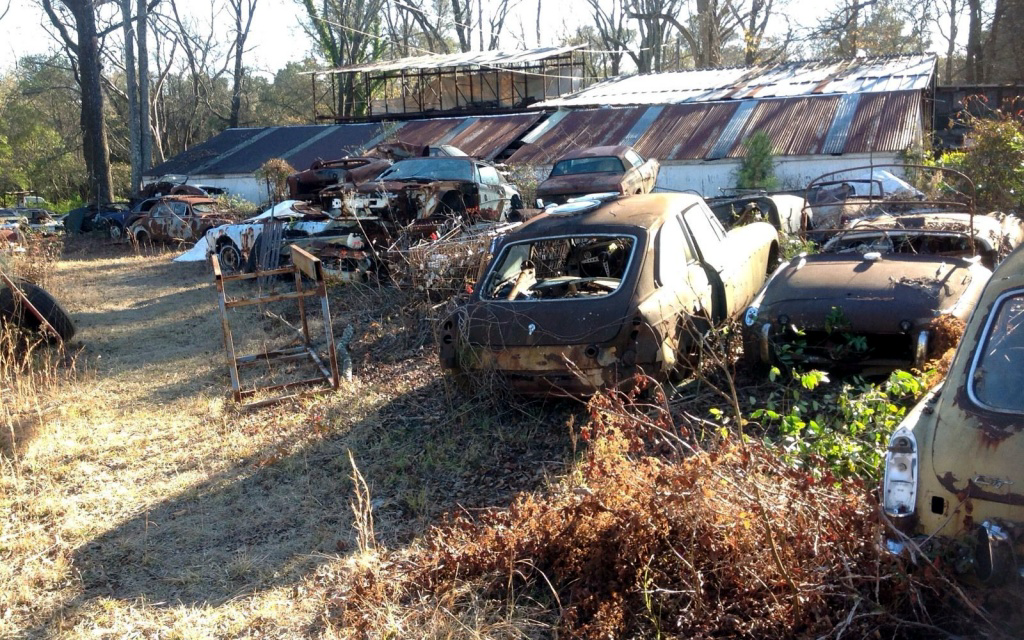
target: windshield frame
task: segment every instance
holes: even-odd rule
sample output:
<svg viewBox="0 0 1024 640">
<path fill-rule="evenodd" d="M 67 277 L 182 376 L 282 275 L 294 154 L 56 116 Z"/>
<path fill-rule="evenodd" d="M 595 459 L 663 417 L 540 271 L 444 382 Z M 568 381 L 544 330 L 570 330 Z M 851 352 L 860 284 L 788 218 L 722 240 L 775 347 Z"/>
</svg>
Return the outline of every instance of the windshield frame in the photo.
<svg viewBox="0 0 1024 640">
<path fill-rule="evenodd" d="M 576 233 L 534 237 L 508 242 L 501 247 L 499 252 L 492 260 L 477 289 L 480 300 L 487 303 L 511 303 L 515 304 L 530 303 L 577 302 L 588 300 L 603 300 L 616 295 L 629 288 L 627 285 L 634 280 L 640 261 L 637 256 L 646 251 L 646 239 L 640 234 L 635 232 L 596 230 L 592 233 L 587 233 L 583 230 Z M 633 243 L 617 287 L 612 291 L 591 295 L 547 298 L 531 297 L 513 300 L 493 296 L 488 290 L 496 286 L 495 277 L 500 277 L 498 271 L 514 247 L 525 245 L 534 245 L 562 240 L 579 239 L 611 239 L 629 238 Z M 541 282 L 548 279 L 537 279 Z"/>
<path fill-rule="evenodd" d="M 409 158 L 395 163 L 379 175 L 378 181 L 426 180 L 433 181 L 447 181 L 476 182 L 476 172 L 474 163 L 465 156 L 459 157 L 431 157 L 423 157 Z"/>
<path fill-rule="evenodd" d="M 977 376 L 979 372 L 979 368 L 987 357 L 997 356 L 1000 351 L 994 351 L 990 354 L 985 355 L 993 338 L 993 328 L 998 320 L 1002 318 L 1004 309 L 1013 298 L 1024 307 L 1024 287 L 1016 287 L 1007 290 L 1000 294 L 993 303 L 980 335 L 976 343 L 975 351 L 971 360 L 966 383 L 967 393 L 971 403 L 985 410 L 1002 414 L 1017 415 L 1024 415 L 1024 401 L 1019 408 L 997 406 L 987 403 L 980 397 L 977 387 Z M 1024 332 L 1024 317 L 1016 326 L 1016 331 Z M 1024 315 L 1024 308 L 1022 308 L 1019 314 Z M 1003 336 L 1009 335 L 1009 332 L 1003 332 Z"/>
</svg>

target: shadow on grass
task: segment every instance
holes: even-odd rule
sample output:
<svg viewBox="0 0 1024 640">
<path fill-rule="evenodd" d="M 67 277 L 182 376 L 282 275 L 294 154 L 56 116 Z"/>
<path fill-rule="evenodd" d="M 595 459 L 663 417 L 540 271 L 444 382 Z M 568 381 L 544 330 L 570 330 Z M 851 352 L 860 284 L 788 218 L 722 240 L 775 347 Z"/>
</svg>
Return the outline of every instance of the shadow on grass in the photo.
<svg viewBox="0 0 1024 640">
<path fill-rule="evenodd" d="M 79 548 L 72 560 L 82 579 L 82 593 L 55 613 L 51 621 L 66 620 L 95 597 L 190 606 L 217 606 L 239 596 L 295 583 L 322 564 L 356 549 L 350 504 L 352 489 L 349 450 L 371 490 L 378 542 L 393 547 L 408 542 L 449 511 L 507 505 L 514 494 L 539 487 L 545 477 L 562 471 L 573 452 L 566 421 L 579 404 L 500 405 L 485 397 L 450 396 L 443 380 L 422 370 L 424 383 L 392 398 L 346 428 L 345 392 L 290 409 L 305 411 L 310 425 L 239 461 L 231 469 L 112 528 Z M 258 416 L 273 420 L 272 411 L 263 411 Z M 36 630 L 49 635 L 51 627 Z"/>
</svg>

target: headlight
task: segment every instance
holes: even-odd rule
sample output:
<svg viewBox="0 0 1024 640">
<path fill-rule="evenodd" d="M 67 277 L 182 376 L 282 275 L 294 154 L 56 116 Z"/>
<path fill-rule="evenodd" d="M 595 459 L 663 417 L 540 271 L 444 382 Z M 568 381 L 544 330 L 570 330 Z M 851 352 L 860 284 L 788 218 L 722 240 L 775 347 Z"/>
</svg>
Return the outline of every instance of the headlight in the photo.
<svg viewBox="0 0 1024 640">
<path fill-rule="evenodd" d="M 747 308 L 744 317 L 744 324 L 749 327 L 752 327 L 755 323 L 757 321 L 759 310 L 757 306 L 751 306 Z"/>
</svg>

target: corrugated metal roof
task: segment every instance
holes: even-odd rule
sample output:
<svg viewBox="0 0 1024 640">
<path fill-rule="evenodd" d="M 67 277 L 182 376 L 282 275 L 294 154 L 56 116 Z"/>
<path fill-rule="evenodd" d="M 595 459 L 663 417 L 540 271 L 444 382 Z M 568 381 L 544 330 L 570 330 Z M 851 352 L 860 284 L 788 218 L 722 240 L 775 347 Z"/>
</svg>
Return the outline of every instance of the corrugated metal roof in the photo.
<svg viewBox="0 0 1024 640">
<path fill-rule="evenodd" d="M 381 142 L 388 143 L 405 143 L 416 146 L 434 145 L 453 129 L 462 123 L 466 118 L 439 118 L 407 121 L 389 135 Z"/>
<path fill-rule="evenodd" d="M 841 153 L 846 143 L 850 128 L 862 94 L 846 94 L 841 97 L 831 124 L 822 150 L 823 154 L 836 154 Z"/>
<path fill-rule="evenodd" d="M 902 151 L 915 142 L 921 131 L 921 97 L 916 91 L 863 95 L 853 119 L 843 153 L 864 153 L 876 151 Z"/>
<path fill-rule="evenodd" d="M 519 139 L 524 132 L 540 120 L 543 114 L 537 113 L 513 115 L 474 118 L 472 123 L 446 142 L 462 150 L 470 155 L 488 159 L 492 159 L 502 151 L 511 143 Z"/>
<path fill-rule="evenodd" d="M 292 166 L 299 170 L 307 169 L 315 159 L 331 160 L 350 155 L 358 155 L 367 144 L 381 132 L 381 124 L 342 124 L 326 126 L 324 134 L 301 144 L 284 157 Z"/>
<path fill-rule="evenodd" d="M 537 164 L 550 164 L 569 151 L 587 147 L 620 144 L 647 108 L 625 108 L 623 109 L 602 109 L 573 111 L 564 116 L 560 122 L 542 135 L 533 143 L 524 145 L 508 159 L 508 163 Z"/>
<path fill-rule="evenodd" d="M 751 67 L 650 74 L 613 78 L 566 96 L 545 101 L 537 106 L 546 107 L 658 104 L 672 104 L 723 100 L 814 95 L 922 90 L 930 85 L 935 70 L 936 58 L 934 54 L 833 60 L 796 62 L 768 67 Z"/>
<path fill-rule="evenodd" d="M 729 150 L 740 137 L 756 107 L 759 103 L 754 100 L 746 100 L 740 103 L 730 120 L 726 125 L 721 135 L 715 142 L 707 156 L 711 160 L 725 157 Z"/>
<path fill-rule="evenodd" d="M 641 155 L 666 161 L 702 158 L 707 155 L 731 119 L 740 103 L 714 103 L 710 104 L 691 104 L 666 106 L 656 120 L 637 141 L 634 147 Z"/>
<path fill-rule="evenodd" d="M 224 175 L 246 173 L 251 173 L 269 158 L 284 157 L 304 141 L 322 131 L 323 125 L 272 127 L 263 130 L 263 135 L 252 137 L 249 142 L 237 150 L 228 153 L 202 168 L 202 173 Z"/>
<path fill-rule="evenodd" d="M 315 73 L 387 72 L 399 70 L 477 68 L 505 67 L 537 62 L 554 57 L 582 48 L 582 44 L 577 46 L 547 47 L 524 50 L 508 50 L 474 51 L 462 53 L 426 55 L 379 62 L 344 66 Z"/>
<path fill-rule="evenodd" d="M 259 128 L 237 128 L 226 130 L 214 137 L 183 152 L 145 172 L 146 176 L 158 176 L 176 174 L 187 174 L 193 171 L 195 167 L 212 161 L 222 154 L 247 141 L 265 129 Z"/>
<path fill-rule="evenodd" d="M 839 101 L 839 96 L 814 96 L 810 97 L 789 98 L 758 101 L 742 132 L 732 144 L 726 156 L 732 158 L 746 156 L 744 142 L 755 132 L 764 131 L 772 142 L 772 150 L 775 155 L 793 156 L 798 155 L 810 155 L 820 153 Z"/>
</svg>

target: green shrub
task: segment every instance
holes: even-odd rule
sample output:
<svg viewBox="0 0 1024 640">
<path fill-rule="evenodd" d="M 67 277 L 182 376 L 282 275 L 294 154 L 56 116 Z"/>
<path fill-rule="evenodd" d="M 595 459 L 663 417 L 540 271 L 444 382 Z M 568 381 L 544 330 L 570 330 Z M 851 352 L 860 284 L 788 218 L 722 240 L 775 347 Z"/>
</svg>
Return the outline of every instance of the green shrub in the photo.
<svg viewBox="0 0 1024 640">
<path fill-rule="evenodd" d="M 737 171 L 736 186 L 742 189 L 762 189 L 771 190 L 777 188 L 778 180 L 774 172 L 774 164 L 771 139 L 764 131 L 758 131 L 746 139 L 743 144 L 746 152 Z"/>
</svg>

